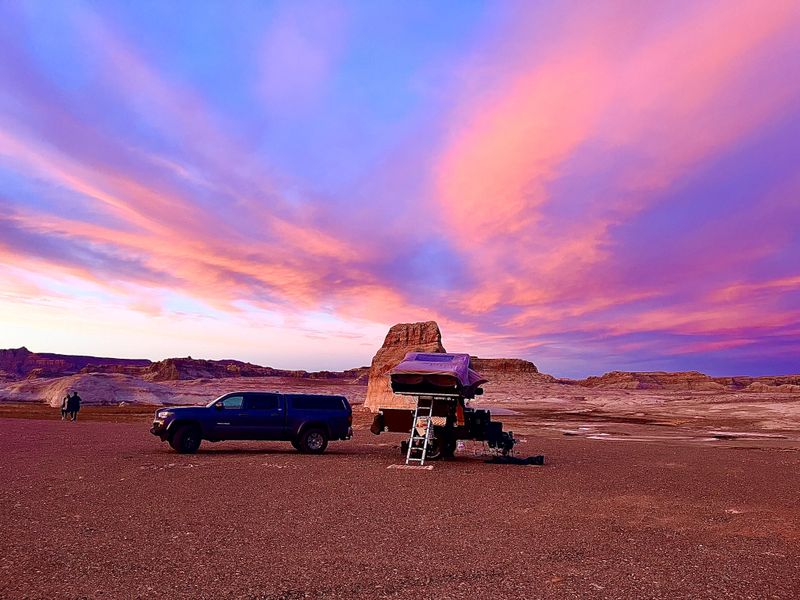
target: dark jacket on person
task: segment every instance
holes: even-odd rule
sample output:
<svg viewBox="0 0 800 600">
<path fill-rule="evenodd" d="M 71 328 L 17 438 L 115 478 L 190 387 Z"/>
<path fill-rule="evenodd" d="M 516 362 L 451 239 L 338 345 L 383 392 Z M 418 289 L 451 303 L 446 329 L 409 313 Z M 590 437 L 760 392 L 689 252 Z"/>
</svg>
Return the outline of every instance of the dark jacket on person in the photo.
<svg viewBox="0 0 800 600">
<path fill-rule="evenodd" d="M 76 412 L 80 410 L 80 406 L 81 400 L 80 396 L 76 393 L 69 397 L 67 404 L 67 412 Z"/>
</svg>

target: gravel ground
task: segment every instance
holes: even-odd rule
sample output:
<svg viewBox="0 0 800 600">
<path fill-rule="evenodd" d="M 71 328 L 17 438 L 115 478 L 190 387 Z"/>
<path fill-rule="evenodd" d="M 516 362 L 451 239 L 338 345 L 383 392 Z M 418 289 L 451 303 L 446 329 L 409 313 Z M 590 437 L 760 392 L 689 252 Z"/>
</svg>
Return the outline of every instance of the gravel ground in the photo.
<svg viewBox="0 0 800 600">
<path fill-rule="evenodd" d="M 148 433 L 147 421 L 124 422 L 0 419 L 0 450 L 5 459 L 0 467 L 0 598 L 68 598 L 320 598 L 800 598 L 800 453 L 793 449 L 612 442 L 570 437 L 528 437 L 519 453 L 547 455 L 544 467 L 490 465 L 470 455 L 437 464 L 432 471 L 386 469 L 399 462 L 398 436 L 374 436 L 359 429 L 353 441 L 332 443 L 327 454 L 317 457 L 296 454 L 287 443 L 204 443 L 198 455 L 179 456 Z"/>
</svg>

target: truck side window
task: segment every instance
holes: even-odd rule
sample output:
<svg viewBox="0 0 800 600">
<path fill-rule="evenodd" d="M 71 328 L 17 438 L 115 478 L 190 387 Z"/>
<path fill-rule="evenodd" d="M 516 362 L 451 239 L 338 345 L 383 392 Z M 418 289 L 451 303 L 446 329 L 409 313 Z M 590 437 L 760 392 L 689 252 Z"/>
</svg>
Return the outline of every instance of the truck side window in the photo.
<svg viewBox="0 0 800 600">
<path fill-rule="evenodd" d="M 303 395 L 291 396 L 292 407 L 299 410 L 343 410 L 344 407 L 340 398 L 327 396 Z"/>
<path fill-rule="evenodd" d="M 248 410 L 274 410 L 279 408 L 279 399 L 277 394 L 248 394 L 245 405 Z"/>
<path fill-rule="evenodd" d="M 220 401 L 219 404 L 223 405 L 224 409 L 235 409 L 233 410 L 241 409 L 243 405 L 243 396 L 239 395 L 240 396 L 231 396 Z"/>
</svg>

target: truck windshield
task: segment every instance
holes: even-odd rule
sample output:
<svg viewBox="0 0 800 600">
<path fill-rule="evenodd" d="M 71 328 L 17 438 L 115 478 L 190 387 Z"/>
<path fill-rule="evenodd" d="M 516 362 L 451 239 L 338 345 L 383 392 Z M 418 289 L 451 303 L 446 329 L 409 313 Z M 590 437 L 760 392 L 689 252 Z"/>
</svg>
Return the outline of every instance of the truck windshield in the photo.
<svg viewBox="0 0 800 600">
<path fill-rule="evenodd" d="M 218 401 L 224 397 L 224 395 L 214 399 L 204 406 L 209 407 L 213 406 L 217 401 Z"/>
</svg>

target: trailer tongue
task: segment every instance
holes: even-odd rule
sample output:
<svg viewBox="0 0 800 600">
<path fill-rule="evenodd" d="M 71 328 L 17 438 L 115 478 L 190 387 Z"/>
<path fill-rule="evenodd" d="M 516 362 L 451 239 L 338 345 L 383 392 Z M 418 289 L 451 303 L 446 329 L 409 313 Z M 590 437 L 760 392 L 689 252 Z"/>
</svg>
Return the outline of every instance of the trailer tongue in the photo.
<svg viewBox="0 0 800 600">
<path fill-rule="evenodd" d="M 393 432 L 410 433 L 408 441 L 404 443 L 403 451 L 406 456 L 406 463 L 424 465 L 424 461 L 453 456 L 459 440 L 476 440 L 485 442 L 491 447 L 506 456 L 516 443 L 512 432 L 504 432 L 502 423 L 492 421 L 489 410 L 468 408 L 465 401 L 483 393 L 481 385 L 488 381 L 470 367 L 470 358 L 468 354 L 437 354 L 409 352 L 401 362 L 388 373 L 393 393 L 414 398 L 414 408 L 379 408 L 371 428 L 372 433 Z"/>
</svg>

